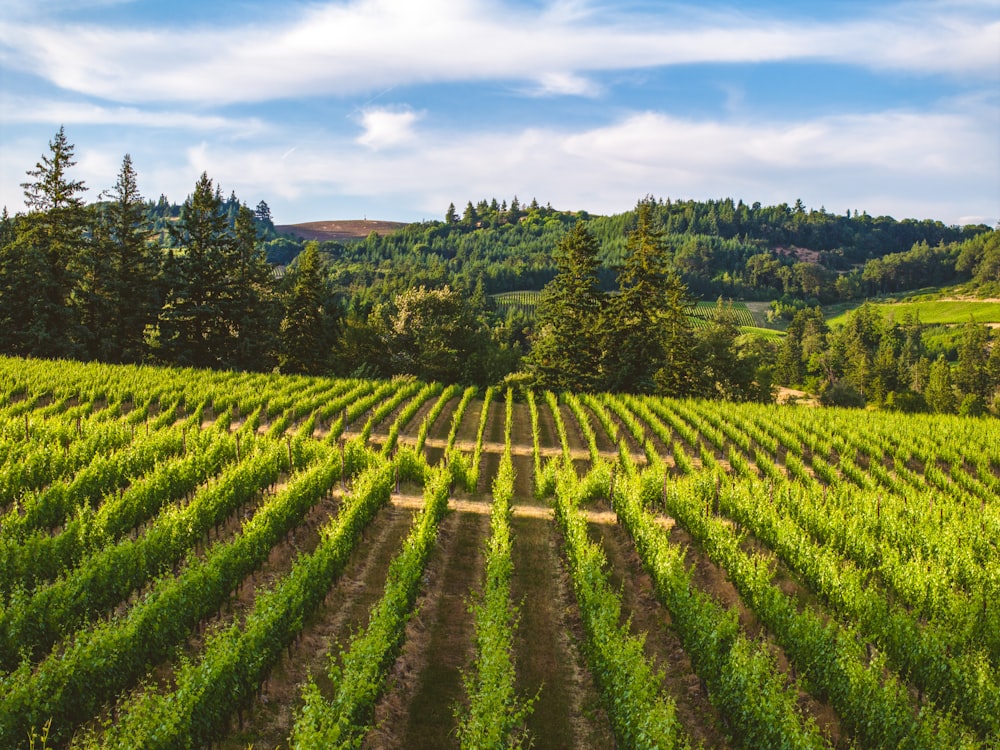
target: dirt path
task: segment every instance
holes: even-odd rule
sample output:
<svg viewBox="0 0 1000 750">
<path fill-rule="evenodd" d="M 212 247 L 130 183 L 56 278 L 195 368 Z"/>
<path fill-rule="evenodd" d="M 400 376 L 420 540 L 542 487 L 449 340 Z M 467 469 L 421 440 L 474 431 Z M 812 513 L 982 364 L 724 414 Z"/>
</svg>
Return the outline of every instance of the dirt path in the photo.
<svg viewBox="0 0 1000 750">
<path fill-rule="evenodd" d="M 586 416 L 595 435 L 595 441 L 599 451 L 603 454 L 617 455 L 618 449 L 617 445 L 589 406 L 583 404 L 583 411 Z"/>
<path fill-rule="evenodd" d="M 376 708 L 374 729 L 365 740 L 364 747 L 372 749 L 438 750 L 456 746 L 454 706 L 465 697 L 460 671 L 471 667 L 474 623 L 467 609 L 468 598 L 479 588 L 483 570 L 483 550 L 489 530 L 489 516 L 480 513 L 449 512 L 440 526 L 438 542 L 425 574 L 425 593 L 418 599 L 417 612 L 408 624 L 404 648 L 390 675 L 389 689 Z"/>
<path fill-rule="evenodd" d="M 527 722 L 534 747 L 555 750 L 566 748 L 613 748 L 614 740 L 606 714 L 601 706 L 595 685 L 576 644 L 582 639 L 582 628 L 566 575 L 558 553 L 559 544 L 553 521 L 546 518 L 516 514 L 512 520 L 513 548 L 512 600 L 520 606 L 520 618 L 515 641 L 515 659 L 518 693 L 523 697 L 538 696 Z"/>
<path fill-rule="evenodd" d="M 538 414 L 538 421 L 539 441 L 540 449 L 556 451 L 561 451 L 561 447 L 552 414 L 550 409 L 543 399 L 536 398 L 536 406 Z M 529 434 L 529 439 L 526 444 L 532 446 L 533 442 Z M 529 429 L 530 431 L 530 414 L 528 418 Z"/>
<path fill-rule="evenodd" d="M 645 654 L 657 670 L 662 668 L 664 675 L 663 689 L 675 702 L 677 716 L 685 730 L 696 744 L 703 743 L 706 747 L 721 748 L 730 747 L 721 717 L 710 701 L 678 637 L 671 627 L 669 614 L 657 601 L 651 579 L 644 569 L 632 543 L 624 529 L 619 525 L 590 523 L 591 536 L 601 542 L 608 560 L 612 586 L 622 594 L 622 617 L 631 620 L 631 633 L 646 633 Z M 593 510 L 608 510 L 602 503 Z"/>
<path fill-rule="evenodd" d="M 447 402 L 438 417 L 430 427 L 428 431 L 428 438 L 432 438 L 444 441 L 448 437 L 454 412 L 461 399 L 461 395 L 454 397 Z"/>
<path fill-rule="evenodd" d="M 341 577 L 319 609 L 307 623 L 289 658 L 287 651 L 273 670 L 261 695 L 247 714 L 242 729 L 234 732 L 218 746 L 223 750 L 244 750 L 251 742 L 255 747 L 270 748 L 285 747 L 294 719 L 294 714 L 301 704 L 301 688 L 310 673 L 314 676 L 326 696 L 332 695 L 332 687 L 326 676 L 329 654 L 336 651 L 338 643 L 346 645 L 352 633 L 366 624 L 370 608 L 382 594 L 389 564 L 409 530 L 414 511 L 407 507 L 391 505 L 380 511 L 355 548 Z"/>
</svg>

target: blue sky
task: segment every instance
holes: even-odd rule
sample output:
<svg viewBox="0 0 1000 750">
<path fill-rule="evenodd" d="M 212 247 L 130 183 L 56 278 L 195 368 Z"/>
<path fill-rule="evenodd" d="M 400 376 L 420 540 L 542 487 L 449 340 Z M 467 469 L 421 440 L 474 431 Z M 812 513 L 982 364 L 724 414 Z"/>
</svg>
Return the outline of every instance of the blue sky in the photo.
<svg viewBox="0 0 1000 750">
<path fill-rule="evenodd" d="M 76 147 L 75 177 L 86 182 L 91 200 L 114 183 L 123 154 L 131 153 L 144 195 L 182 201 L 202 172 L 252 206 L 266 199 L 278 223 L 369 217 L 405 221 L 442 217 L 449 202 L 512 197 L 598 213 L 623 212 L 645 194 L 682 199 L 730 198 L 767 203 L 803 201 L 810 208 L 941 220 L 950 224 L 1000 222 L 1000 0 L 928 0 L 916 2 L 743 3 L 559 0 L 349 0 L 298 2 L 246 0 L 6 0 L 0 27 L 0 204 L 23 210 L 21 183 L 61 124 Z"/>
</svg>

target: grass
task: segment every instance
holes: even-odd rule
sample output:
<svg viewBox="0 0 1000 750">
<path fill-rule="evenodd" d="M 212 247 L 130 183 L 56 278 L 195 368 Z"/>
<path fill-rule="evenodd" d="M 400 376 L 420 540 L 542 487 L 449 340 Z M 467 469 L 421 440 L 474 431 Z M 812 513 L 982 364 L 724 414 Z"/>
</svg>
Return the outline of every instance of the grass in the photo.
<svg viewBox="0 0 1000 750">
<path fill-rule="evenodd" d="M 884 316 L 893 315 L 896 321 L 900 322 L 907 313 L 917 315 L 921 323 L 928 325 L 954 325 L 966 323 L 971 319 L 978 323 L 1000 323 L 1000 302 L 975 300 L 934 299 L 935 300 L 876 302 L 871 304 Z M 843 325 L 846 321 L 848 314 L 861 305 L 856 304 L 847 310 L 843 304 L 826 310 L 828 317 L 827 322 L 833 328 Z"/>
</svg>

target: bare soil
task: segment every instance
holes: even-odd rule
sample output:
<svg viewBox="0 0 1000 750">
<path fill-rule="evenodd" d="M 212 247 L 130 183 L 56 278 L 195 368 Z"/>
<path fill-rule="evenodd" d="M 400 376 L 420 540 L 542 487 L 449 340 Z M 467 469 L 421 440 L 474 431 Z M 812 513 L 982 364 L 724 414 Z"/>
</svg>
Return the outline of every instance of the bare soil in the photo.
<svg viewBox="0 0 1000 750">
<path fill-rule="evenodd" d="M 644 569 L 635 548 L 624 529 L 616 524 L 591 524 L 591 535 L 600 540 L 609 563 L 609 573 L 613 587 L 621 592 L 623 621 L 630 621 L 632 634 L 645 633 L 645 653 L 654 668 L 664 670 L 663 690 L 674 700 L 678 720 L 696 744 L 701 743 L 708 747 L 729 747 L 722 719 L 712 704 L 677 635 L 671 627 L 669 614 L 657 601 L 651 579 Z"/>
<path fill-rule="evenodd" d="M 702 550 L 686 530 L 676 525 L 671 530 L 670 539 L 672 543 L 679 544 L 686 548 L 685 566 L 693 569 L 692 584 L 709 595 L 723 607 L 736 609 L 742 630 L 751 639 L 761 638 L 767 641 L 769 649 L 774 656 L 779 670 L 793 680 L 797 677 L 783 651 L 773 640 L 767 630 L 750 608 L 746 606 L 736 588 L 729 580 L 725 570 L 714 563 Z M 845 734 L 841 727 L 839 718 L 828 702 L 820 701 L 800 687 L 797 693 L 798 704 L 804 715 L 813 719 L 822 732 L 835 747 L 846 746 Z"/>
<path fill-rule="evenodd" d="M 329 241 L 339 241 L 357 239 L 363 239 L 373 232 L 380 235 L 385 235 L 404 227 L 406 223 L 363 219 L 361 220 L 340 220 L 308 222 L 290 225 L 278 225 L 274 228 L 280 233 L 291 234 L 306 240 Z"/>
<path fill-rule="evenodd" d="M 413 509 L 392 504 L 379 512 L 353 551 L 343 574 L 317 612 L 310 618 L 289 654 L 285 654 L 272 671 L 261 694 L 244 716 L 244 724 L 218 746 L 223 750 L 243 750 L 251 743 L 260 748 L 286 748 L 296 712 L 301 704 L 301 688 L 311 674 L 325 695 L 331 697 L 334 689 L 327 676 L 329 660 L 341 645 L 346 646 L 352 634 L 366 625 L 371 607 L 381 596 L 390 562 L 410 528 Z"/>
<path fill-rule="evenodd" d="M 408 750 L 456 747 L 454 707 L 465 698 L 461 675 L 472 664 L 474 624 L 466 603 L 479 588 L 482 577 L 484 541 L 489 532 L 488 515 L 450 511 L 440 525 L 438 541 L 425 574 L 425 592 L 418 601 L 416 613 L 408 623 L 404 648 L 389 676 L 389 687 L 375 709 L 375 728 L 365 739 L 364 747 L 372 749 L 404 748 Z"/>
<path fill-rule="evenodd" d="M 512 520 L 513 548 L 512 600 L 520 607 L 518 630 L 515 636 L 515 661 L 518 694 L 523 697 L 536 697 L 533 709 L 526 723 L 534 747 L 558 750 L 565 748 L 611 748 L 615 746 L 610 724 L 599 699 L 596 687 L 577 645 L 583 639 L 583 630 L 558 549 L 560 545 L 553 520 L 516 514 Z"/>
</svg>

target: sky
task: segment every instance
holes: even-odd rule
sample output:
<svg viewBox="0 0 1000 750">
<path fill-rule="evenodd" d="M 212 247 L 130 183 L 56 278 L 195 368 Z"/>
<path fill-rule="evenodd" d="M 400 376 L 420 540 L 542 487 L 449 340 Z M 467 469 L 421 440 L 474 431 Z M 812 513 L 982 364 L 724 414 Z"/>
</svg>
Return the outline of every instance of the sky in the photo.
<svg viewBox="0 0 1000 750">
<path fill-rule="evenodd" d="M 830 0 L 822 3 L 613 0 L 172 0 L 4 0 L 0 29 L 0 203 L 13 213 L 24 209 L 23 183 L 61 125 L 76 151 L 71 177 L 85 181 L 89 201 L 114 185 L 124 154 L 131 154 L 143 196 L 183 202 L 202 173 L 252 207 L 264 199 L 278 223 L 361 218 L 404 221 L 442 219 L 450 203 L 518 199 L 604 215 L 629 210 L 643 197 L 706 200 L 726 197 L 765 205 L 801 201 L 809 208 L 965 223 L 1000 223 L 1000 0 Z"/>
</svg>

